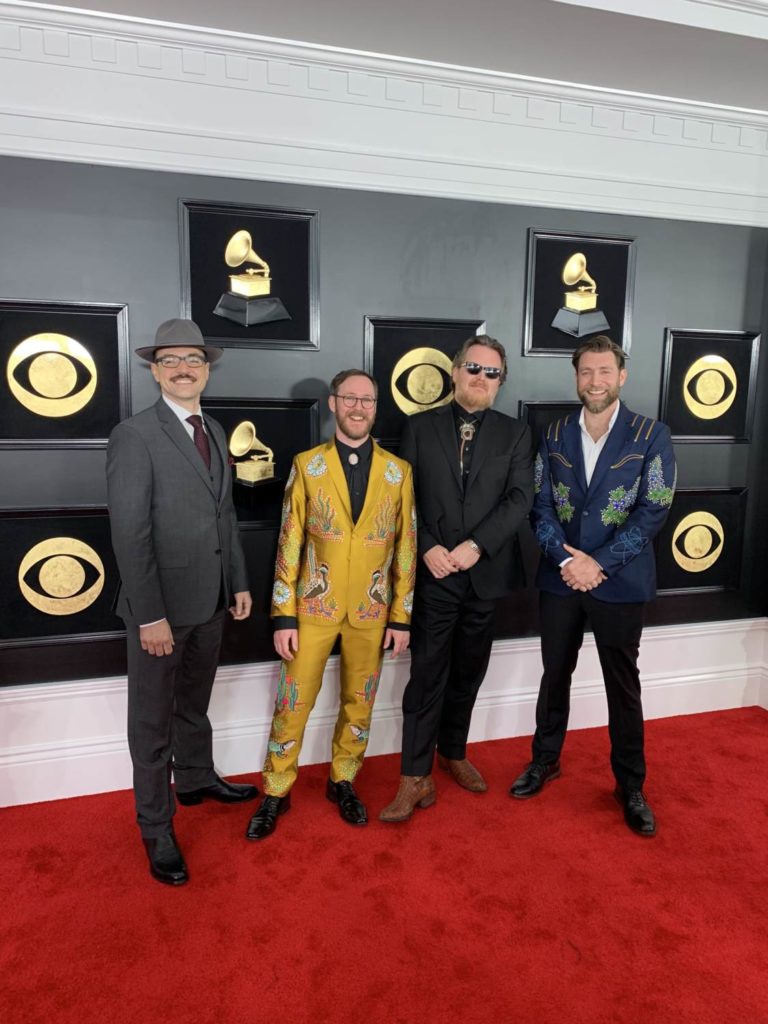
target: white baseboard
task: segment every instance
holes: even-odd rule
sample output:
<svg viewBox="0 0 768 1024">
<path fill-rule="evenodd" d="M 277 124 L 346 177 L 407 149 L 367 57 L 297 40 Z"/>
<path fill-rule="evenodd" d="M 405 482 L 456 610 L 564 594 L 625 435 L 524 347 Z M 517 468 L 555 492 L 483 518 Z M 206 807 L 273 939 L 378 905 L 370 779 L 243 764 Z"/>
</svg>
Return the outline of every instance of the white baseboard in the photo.
<svg viewBox="0 0 768 1024">
<path fill-rule="evenodd" d="M 3 724 L 0 751 L 0 807 L 129 788 L 132 771 L 125 738 L 126 690 L 124 677 L 109 679 L 6 687 L 0 690 L 0 720 Z M 768 708 L 768 618 L 645 629 L 640 656 L 646 719 L 756 705 Z M 220 668 L 211 705 L 216 766 L 222 774 L 231 775 L 260 771 L 270 726 L 277 672 L 276 662 Z M 540 670 L 539 638 L 498 641 L 474 712 L 470 741 L 532 734 Z M 368 750 L 371 755 L 397 752 L 400 746 L 402 694 L 408 678 L 409 658 L 385 662 Z M 608 716 L 594 641 L 587 636 L 572 688 L 571 728 L 605 726 Z M 338 659 L 329 661 L 325 683 L 307 729 L 302 756 L 303 764 L 329 761 L 331 736 L 337 713 Z"/>
</svg>

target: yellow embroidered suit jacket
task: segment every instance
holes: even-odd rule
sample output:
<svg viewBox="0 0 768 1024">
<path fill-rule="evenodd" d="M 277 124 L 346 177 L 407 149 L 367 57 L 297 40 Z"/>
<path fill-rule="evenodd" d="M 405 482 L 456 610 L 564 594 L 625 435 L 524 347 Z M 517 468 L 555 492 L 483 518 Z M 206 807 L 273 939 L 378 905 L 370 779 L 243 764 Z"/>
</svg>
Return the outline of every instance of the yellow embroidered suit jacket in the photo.
<svg viewBox="0 0 768 1024">
<path fill-rule="evenodd" d="M 285 491 L 272 600 L 271 616 L 295 616 L 299 622 L 341 623 L 346 615 L 353 626 L 371 628 L 391 623 L 410 624 L 416 564 L 416 519 L 411 468 L 408 463 L 386 452 L 374 442 L 365 504 L 356 524 L 352 521 L 348 484 L 333 440 L 295 456 Z"/>
</svg>

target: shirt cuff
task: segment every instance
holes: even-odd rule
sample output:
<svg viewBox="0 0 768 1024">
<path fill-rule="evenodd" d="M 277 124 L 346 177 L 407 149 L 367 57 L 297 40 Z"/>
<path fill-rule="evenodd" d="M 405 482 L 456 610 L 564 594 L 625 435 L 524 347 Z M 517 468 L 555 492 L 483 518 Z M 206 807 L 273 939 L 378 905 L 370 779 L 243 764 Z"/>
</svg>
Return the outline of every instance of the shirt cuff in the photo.
<svg viewBox="0 0 768 1024">
<path fill-rule="evenodd" d="M 149 623 L 141 624 L 139 628 L 147 628 L 154 625 L 158 624 L 164 621 L 164 619 L 159 619 L 161 620 L 153 620 L 155 621 Z"/>
<path fill-rule="evenodd" d="M 287 629 L 298 629 L 298 622 L 296 616 L 274 616 L 272 619 L 272 623 L 273 631 Z"/>
<path fill-rule="evenodd" d="M 402 631 L 410 631 L 410 625 L 404 624 L 403 623 L 389 622 L 386 627 L 393 630 Z"/>
</svg>

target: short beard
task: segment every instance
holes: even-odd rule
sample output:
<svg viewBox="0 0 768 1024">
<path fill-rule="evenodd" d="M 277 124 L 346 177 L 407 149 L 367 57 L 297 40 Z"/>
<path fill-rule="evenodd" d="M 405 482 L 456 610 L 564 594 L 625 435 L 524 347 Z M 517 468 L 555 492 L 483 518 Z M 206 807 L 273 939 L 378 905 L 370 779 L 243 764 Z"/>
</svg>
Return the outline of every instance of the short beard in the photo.
<svg viewBox="0 0 768 1024">
<path fill-rule="evenodd" d="M 607 410 L 619 397 L 619 389 L 608 389 L 604 398 L 598 401 L 594 401 L 590 399 L 586 391 L 579 393 L 579 398 L 586 409 L 593 414 L 599 414 Z"/>
</svg>

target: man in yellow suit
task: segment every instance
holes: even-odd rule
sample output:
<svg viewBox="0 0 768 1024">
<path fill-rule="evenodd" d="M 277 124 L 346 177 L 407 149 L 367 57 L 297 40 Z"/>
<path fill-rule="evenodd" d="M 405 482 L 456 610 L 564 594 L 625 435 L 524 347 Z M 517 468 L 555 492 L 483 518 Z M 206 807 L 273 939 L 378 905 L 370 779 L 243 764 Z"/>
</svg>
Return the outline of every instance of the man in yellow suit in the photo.
<svg viewBox="0 0 768 1024">
<path fill-rule="evenodd" d="M 263 776 L 265 796 L 247 829 L 247 839 L 263 839 L 275 830 L 278 817 L 288 811 L 306 723 L 321 686 L 326 662 L 338 637 L 341 641 L 340 706 L 332 744 L 332 763 L 325 796 L 336 805 L 343 820 L 353 825 L 366 825 L 368 814 L 353 785 L 364 758 L 384 650 L 391 647 L 393 657 L 407 650 L 416 566 L 416 520 L 411 469 L 408 463 L 381 449 L 369 435 L 376 415 L 377 383 L 362 370 L 352 369 L 339 372 L 330 384 L 329 406 L 337 421 L 334 438 L 295 457 L 286 488 L 278 547 L 272 605 L 275 650 L 283 659 Z"/>
</svg>

